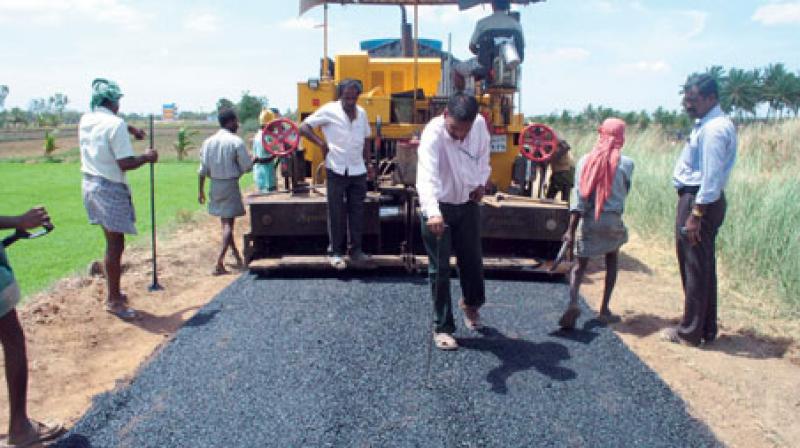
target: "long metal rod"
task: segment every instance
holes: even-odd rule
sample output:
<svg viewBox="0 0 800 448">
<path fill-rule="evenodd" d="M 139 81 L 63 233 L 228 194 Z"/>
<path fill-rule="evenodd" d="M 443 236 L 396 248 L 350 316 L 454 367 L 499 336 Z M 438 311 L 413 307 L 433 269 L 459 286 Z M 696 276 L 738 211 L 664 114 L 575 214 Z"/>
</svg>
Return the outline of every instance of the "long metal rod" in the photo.
<svg viewBox="0 0 800 448">
<path fill-rule="evenodd" d="M 155 206 L 155 184 L 154 180 L 155 176 L 154 167 L 154 163 L 150 162 L 150 197 L 151 219 L 151 234 L 152 256 L 152 284 L 148 287 L 149 291 L 156 291 L 164 289 L 158 282 L 157 273 L 156 231 Z M 154 117 L 151 113 L 149 117 L 149 138 L 150 148 L 154 150 Z"/>
<path fill-rule="evenodd" d="M 324 39 L 323 46 L 324 44 L 323 55 L 323 79 L 330 79 L 329 69 L 328 54 L 328 4 L 329 3 L 325 2 L 324 7 L 324 18 L 323 29 Z"/>
<path fill-rule="evenodd" d="M 414 63 L 413 78 L 414 83 L 413 90 L 412 122 L 412 124 L 416 124 L 417 107 L 416 103 L 417 101 L 418 77 L 418 60 L 419 54 L 418 43 L 419 39 L 418 14 L 418 0 L 415 0 L 414 7 L 414 31 L 413 54 Z"/>
</svg>

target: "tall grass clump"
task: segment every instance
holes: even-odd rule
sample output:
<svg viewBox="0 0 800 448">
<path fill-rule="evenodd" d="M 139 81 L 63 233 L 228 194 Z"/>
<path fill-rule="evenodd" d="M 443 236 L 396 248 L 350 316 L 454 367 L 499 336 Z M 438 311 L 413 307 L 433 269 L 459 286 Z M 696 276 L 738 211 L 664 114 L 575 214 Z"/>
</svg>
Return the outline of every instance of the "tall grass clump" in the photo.
<svg viewBox="0 0 800 448">
<path fill-rule="evenodd" d="M 736 164 L 725 192 L 728 205 L 725 220 L 717 240 L 718 261 L 728 275 L 728 279 L 737 291 L 750 296 L 778 296 L 792 314 L 800 313 L 800 179 L 800 119 L 775 123 L 747 125 L 738 129 L 738 152 Z M 629 127 L 623 152 L 635 160 L 633 186 L 626 207 L 626 224 L 633 230 L 645 238 L 672 245 L 674 241 L 676 194 L 671 180 L 674 163 L 685 143 L 675 141 L 655 128 L 639 131 Z M 595 131 L 566 131 L 566 136 L 579 157 L 591 149 L 596 137 Z"/>
</svg>

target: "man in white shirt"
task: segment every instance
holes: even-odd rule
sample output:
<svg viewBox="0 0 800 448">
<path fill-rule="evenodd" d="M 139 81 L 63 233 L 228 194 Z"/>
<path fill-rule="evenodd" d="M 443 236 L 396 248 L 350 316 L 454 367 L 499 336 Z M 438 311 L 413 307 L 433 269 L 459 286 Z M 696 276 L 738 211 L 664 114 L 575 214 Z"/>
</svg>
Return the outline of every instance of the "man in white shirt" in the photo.
<svg viewBox="0 0 800 448">
<path fill-rule="evenodd" d="M 450 292 L 450 264 L 451 246 L 457 260 L 460 284 L 463 296 L 459 304 L 465 315 L 464 322 L 468 329 L 480 329 L 479 309 L 485 301 L 480 228 L 480 214 L 479 203 L 483 197 L 490 173 L 490 137 L 484 118 L 478 114 L 479 105 L 474 97 L 458 92 L 450 98 L 445 113 L 429 122 L 422 133 L 418 154 L 417 179 L 416 183 L 422 214 L 422 237 L 429 259 L 428 270 L 434 305 L 434 341 L 441 350 L 455 350 L 458 346 L 452 335 L 455 331 Z"/>
<path fill-rule="evenodd" d="M 371 131 L 365 110 L 356 104 L 362 89 L 360 81 L 347 79 L 338 84 L 339 100 L 325 104 L 304 120 L 299 129 L 301 135 L 320 147 L 325 158 L 327 185 L 329 252 L 331 265 L 339 271 L 347 268 L 343 257 L 347 252 L 347 235 L 349 230 L 351 251 L 350 260 L 355 263 L 364 263 L 369 261 L 369 257 L 362 251 L 362 241 L 364 214 L 364 204 L 367 188 L 367 178 L 374 178 L 374 167 L 370 162 L 370 139 Z M 317 127 L 321 128 L 326 140 L 320 139 L 312 130 Z"/>
<path fill-rule="evenodd" d="M 117 84 L 104 79 L 95 79 L 92 84 L 91 112 L 84 114 L 79 122 L 79 142 L 81 155 L 82 187 L 84 204 L 91 224 L 100 224 L 103 228 L 107 245 L 104 263 L 107 283 L 107 296 L 105 307 L 107 311 L 125 320 L 132 320 L 137 317 L 136 312 L 127 305 L 127 297 L 120 291 L 121 267 L 121 257 L 124 250 L 124 234 L 136 234 L 134 210 L 125 172 L 136 169 L 147 163 L 156 163 L 159 154 L 152 148 L 147 149 L 143 155 L 136 157 L 128 136 L 129 130 L 123 119 L 117 116 L 119 109 L 119 99 L 123 96 Z"/>
<path fill-rule="evenodd" d="M 238 117 L 233 109 L 223 109 L 218 112 L 218 120 L 221 128 L 218 132 L 206 139 L 202 145 L 200 157 L 201 161 L 198 173 L 198 202 L 203 205 L 206 201 L 205 190 L 205 178 L 210 177 L 208 212 L 212 215 L 220 217 L 222 228 L 222 245 L 212 275 L 221 275 L 230 273 L 224 267 L 224 258 L 229 246 L 239 268 L 244 264 L 234 241 L 233 230 L 236 217 L 245 215 L 244 205 L 242 201 L 239 180 L 242 175 L 252 169 L 253 163 L 252 157 L 247 151 L 243 140 L 236 135 L 239 125 Z"/>
</svg>

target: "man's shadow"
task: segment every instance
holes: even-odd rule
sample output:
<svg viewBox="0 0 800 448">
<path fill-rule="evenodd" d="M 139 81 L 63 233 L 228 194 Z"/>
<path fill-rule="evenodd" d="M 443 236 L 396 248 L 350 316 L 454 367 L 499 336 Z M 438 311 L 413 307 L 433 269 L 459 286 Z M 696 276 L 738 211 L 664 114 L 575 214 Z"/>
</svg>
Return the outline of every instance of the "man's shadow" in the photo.
<svg viewBox="0 0 800 448">
<path fill-rule="evenodd" d="M 554 342 L 535 343 L 522 339 L 510 338 L 493 328 L 486 326 L 479 330 L 483 337 L 477 338 L 459 338 L 458 342 L 460 346 L 466 349 L 491 352 L 501 361 L 500 365 L 492 369 L 486 376 L 493 392 L 503 394 L 507 393 L 507 379 L 516 373 L 534 368 L 539 372 L 554 380 L 561 381 L 567 381 L 576 378 L 576 373 L 571 369 L 557 365 L 561 362 L 570 358 L 568 350 L 565 346 Z"/>
</svg>

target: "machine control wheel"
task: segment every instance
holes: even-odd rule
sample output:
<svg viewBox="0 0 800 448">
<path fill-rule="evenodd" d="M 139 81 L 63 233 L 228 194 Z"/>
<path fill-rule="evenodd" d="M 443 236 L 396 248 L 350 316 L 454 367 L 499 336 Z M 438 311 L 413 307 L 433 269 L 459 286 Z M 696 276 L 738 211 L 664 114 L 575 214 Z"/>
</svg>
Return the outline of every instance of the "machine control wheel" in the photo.
<svg viewBox="0 0 800 448">
<path fill-rule="evenodd" d="M 548 161 L 554 154 L 558 146 L 558 139 L 557 134 L 548 126 L 543 124 L 536 123 L 526 126 L 520 134 L 519 141 L 520 153 L 528 159 L 534 162 L 543 163 Z"/>
<path fill-rule="evenodd" d="M 269 122 L 269 123 L 263 127 L 262 138 L 262 145 L 266 151 L 275 156 L 281 157 L 288 156 L 296 150 L 300 142 L 300 135 L 297 125 L 292 121 L 286 118 L 279 118 Z"/>
</svg>

